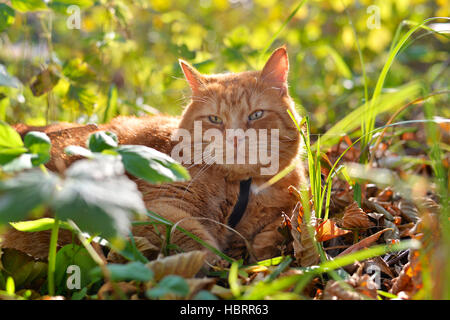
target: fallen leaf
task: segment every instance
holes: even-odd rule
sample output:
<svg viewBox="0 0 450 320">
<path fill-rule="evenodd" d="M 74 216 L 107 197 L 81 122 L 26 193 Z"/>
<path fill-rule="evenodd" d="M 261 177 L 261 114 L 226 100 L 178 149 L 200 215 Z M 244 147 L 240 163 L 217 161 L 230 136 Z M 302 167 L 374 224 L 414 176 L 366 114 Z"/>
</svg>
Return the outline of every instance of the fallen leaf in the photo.
<svg viewBox="0 0 450 320">
<path fill-rule="evenodd" d="M 384 238 L 387 243 L 391 242 L 391 240 L 399 240 L 400 238 L 400 233 L 398 227 L 393 223 L 387 220 L 385 220 L 384 223 L 384 227 L 388 228 L 388 230 L 385 234 L 384 232 Z"/>
<path fill-rule="evenodd" d="M 197 250 L 184 253 L 182 253 L 149 262 L 147 266 L 154 271 L 154 279 L 158 281 L 167 275 L 178 275 L 185 278 L 192 278 L 201 268 L 205 262 L 206 252 Z"/>
<path fill-rule="evenodd" d="M 395 276 L 388 265 L 385 260 L 384 260 L 379 256 L 376 257 L 366 261 L 365 265 L 365 269 L 367 273 L 367 269 L 372 265 L 373 265 L 377 266 L 380 270 L 382 272 L 388 275 L 392 278 L 396 277 Z"/>
<path fill-rule="evenodd" d="M 350 230 L 344 230 L 338 227 L 334 221 L 329 219 L 327 219 L 318 226 L 316 228 L 316 239 L 318 242 L 322 242 L 347 234 L 351 232 Z"/>
<path fill-rule="evenodd" d="M 388 202 L 392 200 L 393 195 L 393 191 L 391 187 L 388 187 L 381 191 L 380 194 L 376 197 L 379 202 Z"/>
<path fill-rule="evenodd" d="M 344 209 L 344 216 L 341 224 L 343 228 L 352 229 L 356 229 L 367 228 L 374 225 L 369 219 L 368 215 L 359 207 L 357 202 L 355 201 Z"/>
<path fill-rule="evenodd" d="M 417 222 L 419 218 L 419 213 L 416 207 L 413 202 L 410 201 L 405 199 L 403 199 L 399 201 L 398 207 L 400 210 L 402 216 L 409 222 Z"/>
<path fill-rule="evenodd" d="M 371 198 L 368 200 L 364 201 L 364 205 L 371 210 L 376 211 L 374 212 L 380 213 L 384 215 L 386 219 L 391 220 L 391 221 L 395 219 L 394 218 L 391 213 L 390 213 L 379 204 L 376 202 L 372 200 L 375 198 Z"/>
<path fill-rule="evenodd" d="M 384 229 L 370 236 L 365 238 L 357 243 L 351 246 L 339 254 L 337 257 L 352 253 L 368 247 L 372 244 L 377 241 L 382 234 L 391 229 Z"/>
<path fill-rule="evenodd" d="M 343 281 L 328 281 L 323 294 L 323 299 L 328 300 L 354 300 L 373 299 L 377 299 L 377 286 L 368 274 L 360 275 L 358 273 L 354 273 L 348 280 Z"/>
<path fill-rule="evenodd" d="M 308 226 L 305 219 L 303 219 L 302 212 L 301 208 L 295 212 L 293 219 L 291 220 L 292 226 L 291 232 L 293 239 L 294 254 L 298 264 L 303 267 L 305 267 L 317 264 L 320 259 L 319 253 L 317 251 L 315 243 L 314 235 L 311 236 L 308 228 L 311 228 L 314 232 L 314 227 L 315 223 L 312 215 L 309 227 Z"/>
</svg>

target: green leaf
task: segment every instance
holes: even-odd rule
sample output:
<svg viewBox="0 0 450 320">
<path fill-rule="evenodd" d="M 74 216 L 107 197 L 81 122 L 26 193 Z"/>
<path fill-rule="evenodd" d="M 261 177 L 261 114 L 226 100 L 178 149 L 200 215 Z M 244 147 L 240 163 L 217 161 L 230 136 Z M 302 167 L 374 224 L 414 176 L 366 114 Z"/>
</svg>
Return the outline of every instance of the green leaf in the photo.
<svg viewBox="0 0 450 320">
<path fill-rule="evenodd" d="M 12 8 L 7 5 L 1 2 L 0 7 L 0 32 L 4 31 L 7 28 L 13 24 L 15 20 L 15 12 Z"/>
<path fill-rule="evenodd" d="M 29 212 L 38 206 L 45 204 L 51 199 L 55 192 L 57 183 L 59 182 L 59 178 L 52 173 L 45 174 L 40 170 L 35 169 L 30 171 L 21 173 L 13 178 L 0 182 L 0 224 L 9 222 L 25 220 Z"/>
<path fill-rule="evenodd" d="M 93 111 L 97 101 L 98 100 L 96 94 L 90 88 L 71 84 L 66 98 L 65 97 L 65 102 L 64 106 L 78 111 L 81 110 L 91 115 Z"/>
<path fill-rule="evenodd" d="M 196 300 L 218 300 L 218 298 L 214 295 L 208 291 L 204 290 L 202 290 L 198 292 L 193 299 Z"/>
<path fill-rule="evenodd" d="M 93 152 L 101 152 L 105 150 L 112 149 L 116 148 L 118 145 L 118 140 L 117 135 L 111 132 L 100 131 L 94 133 L 89 136 L 88 141 L 88 145 L 89 149 Z"/>
<path fill-rule="evenodd" d="M 44 0 L 11 0 L 11 6 L 15 9 L 21 12 L 35 11 L 40 10 L 47 9 L 47 5 L 46 7 Z"/>
<path fill-rule="evenodd" d="M 31 131 L 26 134 L 24 138 L 24 142 L 25 146 L 35 157 L 32 158 L 32 163 L 35 167 L 41 164 L 44 164 L 49 161 L 50 157 L 51 142 L 49 137 L 43 132 Z"/>
<path fill-rule="evenodd" d="M 67 293 L 69 290 L 67 287 L 67 280 L 72 274 L 67 272 L 68 266 L 75 265 L 79 267 L 80 275 L 80 288 L 84 287 L 93 282 L 94 282 L 100 279 L 91 275 L 90 271 L 97 266 L 97 265 L 88 252 L 83 246 L 74 244 L 68 244 L 61 248 L 57 253 L 56 257 L 55 280 L 55 285 L 58 289 L 56 293 L 61 294 Z"/>
<path fill-rule="evenodd" d="M 43 218 L 34 220 L 27 221 L 23 221 L 11 223 L 9 224 L 16 229 L 16 230 L 24 232 L 34 232 L 50 230 L 52 229 L 55 220 L 52 218 Z M 59 227 L 64 229 L 71 230 L 73 229 L 70 226 L 67 222 L 60 221 L 59 223 Z"/>
<path fill-rule="evenodd" d="M 12 172 L 21 171 L 26 169 L 30 169 L 33 167 L 32 162 L 33 155 L 28 153 L 23 153 L 25 154 L 18 154 L 11 158 L 13 160 L 11 160 L 2 166 L 4 172 Z M 0 156 L 1 161 L 7 160 L 9 155 L 7 156 L 6 157 L 4 154 Z"/>
<path fill-rule="evenodd" d="M 21 251 L 9 248 L 3 248 L 0 263 L 0 268 L 4 270 L 9 275 L 14 279 L 16 290 L 35 285 L 38 285 L 38 282 L 42 282 L 43 278 L 46 276 L 47 264 L 36 260 L 29 255 Z"/>
<path fill-rule="evenodd" d="M 120 235 L 125 235 L 129 232 L 130 218 L 133 213 L 143 213 L 146 209 L 141 196 L 134 182 L 124 175 L 123 166 L 117 156 L 104 156 L 89 160 L 81 160 L 74 163 L 66 172 L 66 179 L 61 190 L 56 195 L 50 204 L 59 219 L 66 220 L 71 219 L 82 230 L 92 234 L 101 233 L 104 238 L 110 238 Z"/>
<path fill-rule="evenodd" d="M 63 74 L 72 81 L 76 83 L 84 83 L 95 78 L 95 74 L 90 68 L 88 64 L 80 59 L 81 58 L 77 58 L 69 61 L 64 64 L 63 69 Z"/>
<path fill-rule="evenodd" d="M 132 280 L 145 282 L 149 281 L 153 279 L 153 272 L 144 264 L 140 262 L 133 262 L 126 264 L 108 264 L 107 267 L 110 273 L 110 279 L 113 281 L 132 281 Z M 102 274 L 100 267 L 97 267 L 91 271 L 93 275 L 97 276 L 101 276 Z"/>
<path fill-rule="evenodd" d="M 24 153 L 28 151 L 24 146 L 21 138 L 19 134 L 11 127 L 6 123 L 0 120 L 0 166 L 10 162 Z M 24 159 L 21 163 L 23 164 Z"/>
<path fill-rule="evenodd" d="M 134 238 L 132 238 L 132 234 L 130 234 L 130 241 L 126 241 L 125 247 L 121 250 L 118 251 L 123 257 L 131 261 L 136 261 L 144 263 L 148 263 L 149 262 L 147 258 L 137 249 L 135 244 L 134 242 Z"/>
<path fill-rule="evenodd" d="M 2 121 L 0 121 L 0 148 L 18 148 L 23 147 L 23 143 L 21 138 L 19 134 L 11 127 L 6 123 Z"/>
<path fill-rule="evenodd" d="M 127 171 L 136 177 L 141 178 L 151 183 L 169 182 L 176 181 L 182 181 L 189 180 L 190 178 L 188 171 L 181 165 L 167 155 L 149 147 L 137 145 L 124 145 L 117 148 L 116 150 L 122 157 L 122 161 Z"/>
<path fill-rule="evenodd" d="M 146 295 L 149 298 L 156 299 L 161 298 L 168 294 L 174 294 L 180 297 L 185 297 L 189 292 L 189 287 L 185 279 L 179 276 L 173 275 L 168 275 L 161 280 L 154 288 L 147 290 Z"/>
<path fill-rule="evenodd" d="M 73 145 L 65 148 L 65 153 L 69 155 L 74 155 L 81 156 L 87 158 L 93 158 L 94 156 L 94 154 L 89 150 L 80 146 L 77 146 Z"/>
<path fill-rule="evenodd" d="M 84 287 L 79 291 L 73 293 L 71 299 L 72 300 L 81 300 L 87 295 L 88 287 Z"/>
</svg>

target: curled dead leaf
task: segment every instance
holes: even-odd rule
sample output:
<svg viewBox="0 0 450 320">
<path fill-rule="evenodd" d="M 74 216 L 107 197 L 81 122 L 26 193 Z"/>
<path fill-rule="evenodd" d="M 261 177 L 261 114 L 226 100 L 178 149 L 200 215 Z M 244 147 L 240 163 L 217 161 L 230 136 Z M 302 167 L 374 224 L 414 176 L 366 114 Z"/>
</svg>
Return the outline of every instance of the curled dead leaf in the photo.
<svg viewBox="0 0 450 320">
<path fill-rule="evenodd" d="M 409 222 L 417 222 L 419 218 L 419 213 L 416 207 L 413 202 L 406 199 L 403 199 L 399 201 L 398 207 L 400 210 L 402 216 Z"/>
<path fill-rule="evenodd" d="M 307 225 L 306 220 L 308 219 L 303 219 L 301 215 L 301 210 L 298 210 L 291 221 L 292 225 L 291 233 L 294 240 L 293 243 L 295 257 L 299 265 L 303 267 L 311 266 L 316 264 L 320 259 L 319 253 L 317 251 L 315 243 L 314 235 L 311 236 L 309 228 L 311 228 L 312 233 L 314 233 L 314 228 L 315 222 L 312 217 L 309 226 Z"/>
<path fill-rule="evenodd" d="M 205 262 L 206 252 L 204 251 L 195 250 L 186 253 L 182 253 L 149 262 L 147 265 L 154 273 L 154 279 L 158 281 L 167 275 L 178 275 L 185 278 L 192 278 L 201 268 Z"/>
<path fill-rule="evenodd" d="M 398 277 L 394 279 L 393 280 L 393 285 L 389 292 L 393 294 L 397 294 L 401 291 L 412 291 L 414 287 L 412 283 L 412 277 L 410 263 L 408 262 L 403 268 Z"/>
<path fill-rule="evenodd" d="M 366 272 L 369 270 L 370 270 L 370 266 L 374 265 L 379 268 L 380 271 L 388 275 L 392 278 L 394 278 L 395 277 L 392 271 L 386 261 L 384 260 L 379 256 L 378 256 L 366 261 L 364 265 Z"/>
<path fill-rule="evenodd" d="M 327 219 L 316 227 L 316 239 L 318 242 L 322 242 L 347 234 L 351 232 L 350 230 L 344 230 L 338 227 L 335 222 L 329 219 Z"/>
<path fill-rule="evenodd" d="M 367 228 L 373 225 L 368 216 L 358 205 L 359 204 L 355 201 L 344 209 L 344 216 L 341 224 L 343 228 L 352 229 L 356 229 Z"/>
</svg>

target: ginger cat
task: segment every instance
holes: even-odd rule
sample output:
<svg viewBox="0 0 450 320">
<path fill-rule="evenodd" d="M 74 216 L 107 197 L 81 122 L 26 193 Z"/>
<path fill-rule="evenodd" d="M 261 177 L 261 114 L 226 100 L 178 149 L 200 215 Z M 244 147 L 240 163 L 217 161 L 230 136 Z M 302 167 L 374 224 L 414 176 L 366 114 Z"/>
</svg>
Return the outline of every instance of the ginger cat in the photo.
<svg viewBox="0 0 450 320">
<path fill-rule="evenodd" d="M 88 135 L 96 131 L 105 130 L 116 132 L 120 144 L 136 144 L 145 145 L 171 155 L 180 140 L 173 140 L 174 134 L 181 132 L 190 133 L 193 140 L 190 146 L 194 158 L 201 155 L 194 147 L 208 145 L 212 141 L 204 138 L 206 132 L 225 135 L 229 129 L 255 130 L 266 129 L 269 133 L 268 138 L 274 137 L 273 129 L 277 129 L 278 145 L 259 144 L 278 157 L 276 171 L 269 174 L 260 169 L 270 166 L 262 161 L 249 162 L 249 154 L 255 151 L 256 144 L 251 145 L 248 136 L 219 139 L 217 146 L 234 149 L 234 161 L 242 148 L 247 151 L 244 163 L 226 161 L 222 164 L 225 154 L 217 156 L 214 163 L 209 156 L 201 163 L 182 163 L 189 169 L 192 181 L 151 185 L 142 180 L 134 178 L 142 194 L 148 209 L 161 215 L 198 236 L 210 244 L 235 258 L 244 257 L 247 248 L 241 237 L 211 220 L 227 224 L 239 196 L 240 182 L 248 180 L 251 184 L 245 212 L 234 229 L 247 239 L 253 249 L 253 259 L 266 259 L 280 254 L 280 246 L 284 239 L 277 229 L 282 224 L 282 211 L 290 215 L 297 201 L 286 191 L 289 185 L 299 186 L 304 176 L 304 168 L 299 161 L 296 169 L 272 186 L 257 192 L 257 188 L 266 182 L 278 172 L 298 159 L 301 146 L 300 134 L 286 110 L 300 120 L 288 91 L 287 78 L 289 66 L 287 50 L 283 47 L 274 51 L 262 70 L 211 75 L 203 75 L 187 63 L 179 61 L 192 92 L 192 98 L 181 117 L 158 116 L 140 117 L 117 117 L 108 124 L 79 126 L 70 123 L 39 128 L 19 125 L 15 128 L 23 135 L 32 129 L 47 132 L 52 142 L 52 157 L 47 166 L 50 170 L 61 171 L 78 158 L 64 154 L 63 149 L 70 145 L 85 145 Z M 5 235 L 3 246 L 24 250 L 36 256 L 47 256 L 48 240 L 41 243 L 34 238 L 13 230 Z M 159 236 L 152 225 L 133 227 L 133 235 L 147 238 L 157 246 L 161 246 L 164 236 Z M 200 244 L 176 230 L 170 240 L 184 250 L 204 249 Z M 195 132 L 201 123 L 201 135 Z M 188 149 L 179 154 L 184 157 Z"/>
</svg>

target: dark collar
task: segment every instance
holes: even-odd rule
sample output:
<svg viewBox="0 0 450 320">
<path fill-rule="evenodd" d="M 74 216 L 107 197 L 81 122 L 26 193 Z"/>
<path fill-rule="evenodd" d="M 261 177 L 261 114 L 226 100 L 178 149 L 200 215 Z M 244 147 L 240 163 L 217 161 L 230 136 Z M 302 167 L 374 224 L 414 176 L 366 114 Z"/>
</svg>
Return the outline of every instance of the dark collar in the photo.
<svg viewBox="0 0 450 320">
<path fill-rule="evenodd" d="M 248 204 L 250 192 L 250 187 L 252 182 L 252 178 L 247 179 L 249 180 L 244 180 L 240 181 L 240 189 L 238 199 L 228 220 L 228 225 L 233 228 L 235 228 L 240 221 L 243 215 L 244 214 Z"/>
</svg>

